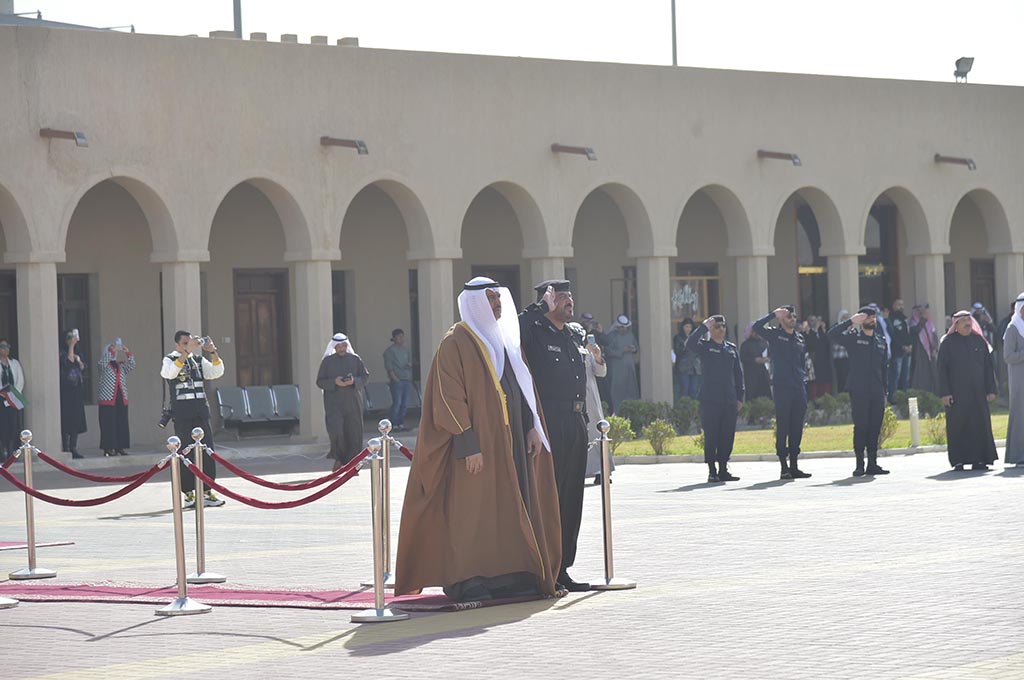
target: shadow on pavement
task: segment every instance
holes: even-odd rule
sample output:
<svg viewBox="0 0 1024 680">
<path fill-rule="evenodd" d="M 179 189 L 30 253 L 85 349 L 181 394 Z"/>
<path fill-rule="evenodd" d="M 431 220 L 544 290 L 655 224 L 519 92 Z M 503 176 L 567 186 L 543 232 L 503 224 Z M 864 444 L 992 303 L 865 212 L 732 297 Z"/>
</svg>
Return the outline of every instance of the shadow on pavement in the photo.
<svg viewBox="0 0 1024 680">
<path fill-rule="evenodd" d="M 670 493 L 683 492 L 695 490 L 715 488 L 725 486 L 726 482 L 702 482 L 679 487 L 674 489 L 667 489 L 658 491 L 657 493 Z"/>
<path fill-rule="evenodd" d="M 928 479 L 939 481 L 950 481 L 982 476 L 989 474 L 992 470 L 977 471 L 966 469 L 963 471 L 949 470 L 945 472 L 925 477 Z"/>
<path fill-rule="evenodd" d="M 731 489 L 732 491 L 745 490 L 763 490 L 776 487 L 784 486 L 792 483 L 796 480 L 783 480 L 782 479 L 757 483 L 749 486 Z"/>
<path fill-rule="evenodd" d="M 821 484 L 815 484 L 810 486 L 817 487 L 846 486 L 853 486 L 867 483 L 875 481 L 876 477 L 872 475 L 867 475 L 860 477 L 855 477 L 851 476 L 847 478 L 840 479 L 829 483 Z"/>
<path fill-rule="evenodd" d="M 1000 472 L 998 476 L 1013 477 L 1017 477 L 1024 476 L 1024 467 L 1006 467 Z"/>
<path fill-rule="evenodd" d="M 414 614 L 408 621 L 389 624 L 371 624 L 363 625 L 317 644 L 303 649 L 303 651 L 313 651 L 337 641 L 343 641 L 344 647 L 354 656 L 379 656 L 403 652 L 441 640 L 448 640 L 476 636 L 498 626 L 524 621 L 533 615 L 551 608 L 558 603 L 558 598 L 518 604 L 498 606 L 460 612 L 431 614 Z"/>
<path fill-rule="evenodd" d="M 127 513 L 119 515 L 98 517 L 99 520 L 115 520 L 139 518 L 150 518 L 173 514 L 173 509 L 167 509 L 148 512 L 136 513 Z"/>
</svg>

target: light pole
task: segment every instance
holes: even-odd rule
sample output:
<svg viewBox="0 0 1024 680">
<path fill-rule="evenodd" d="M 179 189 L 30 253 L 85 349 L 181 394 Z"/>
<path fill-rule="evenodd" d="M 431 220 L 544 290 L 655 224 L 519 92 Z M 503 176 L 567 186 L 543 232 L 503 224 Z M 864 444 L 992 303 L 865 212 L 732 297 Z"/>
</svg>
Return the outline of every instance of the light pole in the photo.
<svg viewBox="0 0 1024 680">
<path fill-rule="evenodd" d="M 671 13 L 672 35 L 672 65 L 677 67 L 677 40 L 676 17 L 676 0 L 671 0 Z"/>
<path fill-rule="evenodd" d="M 241 0 L 234 0 L 233 4 L 234 26 L 234 30 L 235 38 L 240 39 L 242 38 L 242 29 L 241 6 Z"/>
</svg>

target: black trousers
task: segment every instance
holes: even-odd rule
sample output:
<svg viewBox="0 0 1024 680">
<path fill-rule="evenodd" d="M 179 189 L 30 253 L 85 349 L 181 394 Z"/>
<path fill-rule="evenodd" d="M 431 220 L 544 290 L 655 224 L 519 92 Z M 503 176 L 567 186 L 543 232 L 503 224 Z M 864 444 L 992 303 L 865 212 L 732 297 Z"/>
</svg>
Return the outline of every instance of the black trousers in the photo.
<svg viewBox="0 0 1024 680">
<path fill-rule="evenodd" d="M 871 392 L 852 392 L 850 401 L 854 425 L 853 443 L 855 452 L 858 458 L 862 458 L 866 449 L 871 460 L 875 460 L 878 449 L 881 429 L 886 401 L 885 391 L 881 389 Z"/>
<path fill-rule="evenodd" d="M 98 410 L 98 416 L 100 427 L 100 450 L 107 451 L 123 450 L 130 448 L 130 433 L 128 415 L 128 406 L 124 401 L 123 396 L 119 391 L 116 396 L 114 405 L 99 405 Z"/>
<path fill-rule="evenodd" d="M 20 434 L 19 427 L 20 423 L 18 410 L 5 404 L 0 404 L 0 454 L 11 454 L 14 450 L 20 446 Z M 0 461 L 7 457 L 4 455 L 0 455 Z"/>
<path fill-rule="evenodd" d="M 213 432 L 208 415 L 200 415 L 174 416 L 174 423 L 175 435 L 181 439 L 181 451 L 193 444 L 191 432 L 194 427 L 201 427 L 205 433 L 203 444 L 207 447 L 214 449 Z M 181 484 L 183 492 L 195 491 L 195 477 L 189 469 L 183 465 L 181 469 Z M 202 460 L 202 470 L 207 476 L 216 479 L 216 466 L 209 454 L 204 452 Z M 187 456 L 189 460 L 195 461 L 195 452 L 191 451 Z"/>
<path fill-rule="evenodd" d="M 776 451 L 779 458 L 794 457 L 799 455 L 807 406 L 807 398 L 806 391 L 801 388 L 776 388 L 774 394 L 774 401 L 776 421 Z"/>
<path fill-rule="evenodd" d="M 552 413 L 545 411 L 548 433 L 551 445 L 555 479 L 558 493 L 561 528 L 562 560 L 561 570 L 565 571 L 574 564 L 582 515 L 587 454 L 587 428 L 584 415 L 580 413 Z"/>
<path fill-rule="evenodd" d="M 738 411 L 737 402 L 706 402 L 702 401 L 700 405 L 701 424 L 704 435 L 704 453 L 705 463 L 726 463 L 729 459 L 732 452 L 734 441 Z"/>
</svg>

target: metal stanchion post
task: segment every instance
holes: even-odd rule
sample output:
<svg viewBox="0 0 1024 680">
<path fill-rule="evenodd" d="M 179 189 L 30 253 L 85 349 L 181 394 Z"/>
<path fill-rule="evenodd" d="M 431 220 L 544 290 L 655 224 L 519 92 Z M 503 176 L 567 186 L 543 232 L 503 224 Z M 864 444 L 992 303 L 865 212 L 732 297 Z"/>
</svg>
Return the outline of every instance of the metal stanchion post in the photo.
<svg viewBox="0 0 1024 680">
<path fill-rule="evenodd" d="M 600 433 L 602 493 L 604 546 L 605 578 L 591 581 L 591 590 L 622 590 L 636 588 L 637 582 L 629 579 L 614 577 L 610 485 L 611 460 L 610 449 L 610 440 L 607 434 L 611 425 L 605 420 L 600 420 L 597 426 Z"/>
<path fill-rule="evenodd" d="M 197 584 L 222 583 L 226 581 L 226 577 L 220 574 L 205 571 L 205 533 L 204 510 L 204 498 L 205 492 L 204 483 L 199 477 L 195 475 L 195 502 L 194 506 L 196 539 L 196 553 L 197 571 L 187 576 L 188 583 Z M 205 446 L 202 441 L 205 435 L 202 428 L 196 427 L 190 432 L 194 443 L 194 460 L 197 467 L 203 471 L 203 459 L 205 452 Z"/>
<path fill-rule="evenodd" d="M 908 408 L 911 432 L 912 439 L 911 446 L 916 448 L 921 446 L 920 427 L 918 405 L 918 400 L 915 396 L 908 399 Z"/>
<path fill-rule="evenodd" d="M 33 497 L 26 492 L 25 497 L 26 531 L 27 535 L 28 568 L 9 573 L 9 578 L 13 580 L 23 580 L 49 578 L 57 576 L 56 571 L 37 567 Z M 28 430 L 22 430 L 20 437 L 22 444 L 20 451 L 23 460 L 25 485 L 33 488 L 32 467 L 32 458 L 33 448 L 31 444 L 33 436 L 32 432 Z"/>
<path fill-rule="evenodd" d="M 383 519 L 384 509 L 383 500 L 381 439 L 376 438 L 369 440 L 368 447 L 371 453 L 368 458 L 371 462 L 371 489 L 373 536 L 374 576 L 374 608 L 365 610 L 352 615 L 351 621 L 357 623 L 373 623 L 405 620 L 409 618 L 408 614 L 385 608 L 384 589 L 384 568 Z"/>
<path fill-rule="evenodd" d="M 174 533 L 178 597 L 165 607 L 155 610 L 155 614 L 161 616 L 171 616 L 207 613 L 211 611 L 212 607 L 188 597 L 185 561 L 184 534 L 182 512 L 180 465 L 177 452 L 181 445 L 179 437 L 170 437 L 167 441 L 167 448 L 171 452 L 170 460 L 172 479 L 172 500 L 174 527 Z"/>
<path fill-rule="evenodd" d="M 382 468 L 381 478 L 383 511 L 382 518 L 382 532 L 381 539 L 383 548 L 384 580 L 384 588 L 393 589 L 395 585 L 394 575 L 391 571 L 390 511 L 391 507 L 390 496 L 390 462 L 392 447 L 395 441 L 390 435 L 392 424 L 389 419 L 383 419 L 379 422 L 378 429 L 381 435 L 380 440 L 381 444 Z M 373 586 L 373 579 L 369 579 L 361 584 L 365 587 Z"/>
</svg>

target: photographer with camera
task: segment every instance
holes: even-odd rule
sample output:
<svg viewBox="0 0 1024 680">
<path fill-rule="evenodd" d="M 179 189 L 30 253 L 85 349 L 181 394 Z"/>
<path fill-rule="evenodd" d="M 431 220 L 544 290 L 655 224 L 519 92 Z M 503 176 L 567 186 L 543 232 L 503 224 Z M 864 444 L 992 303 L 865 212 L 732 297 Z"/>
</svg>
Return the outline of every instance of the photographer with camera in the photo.
<svg viewBox="0 0 1024 680">
<path fill-rule="evenodd" d="M 178 330 L 174 336 L 175 350 L 164 357 L 160 375 L 167 383 L 170 395 L 170 415 L 174 422 L 175 434 L 181 439 L 183 447 L 192 441 L 191 430 L 196 427 L 202 428 L 205 433 L 203 443 L 211 449 L 214 445 L 210 423 L 210 413 L 206 395 L 204 381 L 222 377 L 225 368 L 211 337 L 194 337 L 188 331 Z M 195 499 L 195 477 L 188 469 L 182 469 L 182 489 L 186 496 L 186 507 L 194 506 Z M 216 467 L 214 461 L 205 452 L 202 459 L 202 471 L 212 478 L 216 478 Z M 225 503 L 207 488 L 203 502 L 205 507 L 220 506 Z M 210 360 L 201 355 L 204 351 L 210 354 Z M 194 452 L 189 454 L 191 460 L 195 461 Z"/>
</svg>

